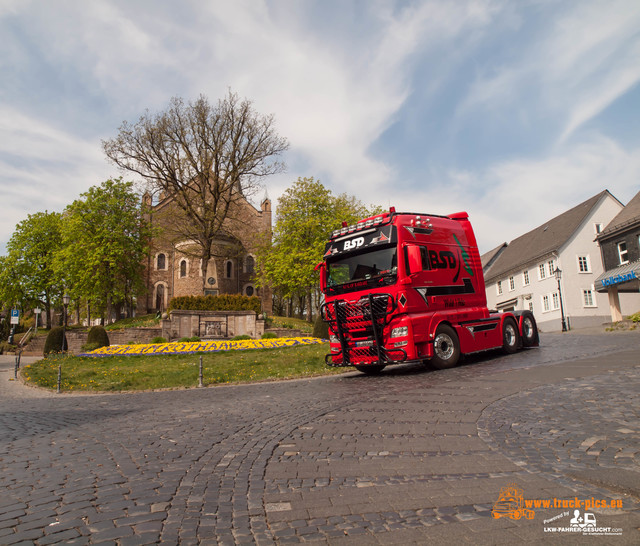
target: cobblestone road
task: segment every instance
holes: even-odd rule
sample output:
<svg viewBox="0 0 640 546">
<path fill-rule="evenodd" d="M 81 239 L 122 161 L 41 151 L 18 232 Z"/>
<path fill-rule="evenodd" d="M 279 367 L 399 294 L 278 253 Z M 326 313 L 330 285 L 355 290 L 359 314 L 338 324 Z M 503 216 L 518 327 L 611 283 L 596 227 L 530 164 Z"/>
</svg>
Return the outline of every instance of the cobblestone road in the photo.
<svg viewBox="0 0 640 546">
<path fill-rule="evenodd" d="M 564 512 L 557 508 L 537 509 L 534 520 L 492 519 L 491 509 L 502 487 L 515 482 L 529 499 L 621 499 L 622 509 L 594 508 L 599 526 L 622 529 L 622 536 L 588 537 L 600 543 L 637 544 L 640 540 L 640 402 L 640 334 L 631 332 L 594 335 L 542 335 L 543 347 L 509 356 L 488 355 L 453 370 L 433 371 L 410 365 L 387 369 L 379 378 L 352 374 L 302 381 L 136 394 L 85 396 L 44 393 L 13 382 L 13 364 L 0 365 L 0 544 L 110 543 L 115 544 L 281 544 L 307 542 L 349 544 L 441 542 L 487 544 L 537 542 L 549 538 L 543 522 Z M 585 536 L 552 537 L 570 543 L 584 541 Z"/>
</svg>

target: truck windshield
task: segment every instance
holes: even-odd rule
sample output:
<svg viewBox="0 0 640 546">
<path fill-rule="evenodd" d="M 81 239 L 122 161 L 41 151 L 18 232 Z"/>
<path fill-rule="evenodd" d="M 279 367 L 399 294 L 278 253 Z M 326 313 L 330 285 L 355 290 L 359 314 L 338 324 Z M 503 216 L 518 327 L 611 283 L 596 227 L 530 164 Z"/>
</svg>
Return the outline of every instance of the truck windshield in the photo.
<svg viewBox="0 0 640 546">
<path fill-rule="evenodd" d="M 396 245 L 391 245 L 384 248 L 378 248 L 371 250 L 352 254 L 344 255 L 331 259 L 327 259 L 327 285 L 332 286 L 344 284 L 350 282 L 365 280 L 380 276 L 395 276 L 397 272 Z"/>
</svg>

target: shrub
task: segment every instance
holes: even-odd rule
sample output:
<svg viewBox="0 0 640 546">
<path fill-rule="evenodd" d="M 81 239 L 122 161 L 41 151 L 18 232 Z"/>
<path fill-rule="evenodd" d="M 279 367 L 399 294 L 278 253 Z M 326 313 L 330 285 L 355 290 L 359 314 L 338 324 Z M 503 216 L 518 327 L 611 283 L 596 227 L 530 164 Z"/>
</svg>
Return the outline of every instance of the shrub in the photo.
<svg viewBox="0 0 640 546">
<path fill-rule="evenodd" d="M 629 319 L 636 323 L 640 322 L 640 312 L 638 312 L 634 314 L 629 316 Z"/>
<path fill-rule="evenodd" d="M 328 323 L 323 320 L 319 314 L 314 323 L 313 336 L 320 339 L 329 339 L 328 327 Z"/>
<path fill-rule="evenodd" d="M 97 349 L 101 347 L 97 342 L 88 342 L 81 346 L 82 351 L 87 353 Z"/>
<path fill-rule="evenodd" d="M 4 354 L 8 354 L 10 352 L 15 352 L 16 346 L 8 343 L 8 341 L 1 341 L 0 344 L 0 355 Z"/>
<path fill-rule="evenodd" d="M 110 345 L 109 337 L 105 329 L 101 326 L 93 326 L 88 333 L 87 341 L 87 345 L 92 344 L 98 345 L 94 348 L 106 347 Z"/>
<path fill-rule="evenodd" d="M 262 339 L 271 339 L 276 338 L 278 337 L 276 333 L 274 332 L 266 332 L 262 335 Z"/>
<path fill-rule="evenodd" d="M 243 335 L 238 335 L 231 339 L 235 341 L 246 340 L 250 340 L 252 339 L 251 336 L 245 334 Z"/>
<path fill-rule="evenodd" d="M 261 300 L 256 296 L 247 296 L 239 294 L 224 294 L 217 296 L 208 295 L 206 296 L 187 296 L 175 297 L 170 301 L 168 311 L 177 310 L 198 310 L 221 311 L 255 311 L 258 315 L 261 311 Z"/>
<path fill-rule="evenodd" d="M 45 341 L 45 344 L 43 353 L 45 357 L 52 353 L 58 353 L 62 352 L 63 344 L 63 336 L 64 338 L 64 347 L 67 352 L 68 350 L 68 344 L 64 332 L 64 328 L 61 326 L 54 328 L 50 330 Z"/>
<path fill-rule="evenodd" d="M 167 342 L 166 338 L 165 338 L 161 336 L 157 336 L 152 339 L 150 343 L 153 344 L 160 344 L 165 343 Z"/>
<path fill-rule="evenodd" d="M 197 336 L 193 336 L 191 337 L 184 337 L 179 339 L 178 342 L 182 343 L 191 342 L 198 342 L 202 340 Z"/>
</svg>

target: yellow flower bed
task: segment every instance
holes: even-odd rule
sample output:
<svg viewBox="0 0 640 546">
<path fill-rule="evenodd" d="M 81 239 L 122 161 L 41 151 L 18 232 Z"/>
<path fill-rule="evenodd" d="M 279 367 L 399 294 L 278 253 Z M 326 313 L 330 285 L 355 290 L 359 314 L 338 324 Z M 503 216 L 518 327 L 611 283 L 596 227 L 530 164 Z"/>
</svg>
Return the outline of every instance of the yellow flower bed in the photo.
<svg viewBox="0 0 640 546">
<path fill-rule="evenodd" d="M 252 340 L 236 340 L 185 342 L 179 342 L 156 344 L 114 345 L 97 349 L 80 356 L 142 355 L 147 354 L 184 354 L 202 352 L 212 352 L 221 351 L 287 347 L 298 345 L 311 345 L 325 343 L 319 338 L 309 337 L 301 338 L 283 338 Z"/>
</svg>

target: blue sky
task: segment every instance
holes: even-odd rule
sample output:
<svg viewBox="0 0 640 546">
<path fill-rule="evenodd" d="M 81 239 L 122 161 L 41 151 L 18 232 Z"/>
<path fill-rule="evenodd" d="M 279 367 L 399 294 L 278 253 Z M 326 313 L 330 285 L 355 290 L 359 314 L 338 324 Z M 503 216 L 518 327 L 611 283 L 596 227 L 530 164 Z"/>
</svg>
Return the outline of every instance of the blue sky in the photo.
<svg viewBox="0 0 640 546">
<path fill-rule="evenodd" d="M 439 215 L 467 209 L 483 252 L 512 239 L 606 188 L 625 204 L 640 188 L 640 4 L 637 0 L 400 1 L 382 0 L 175 0 L 0 0 L 0 254 L 19 220 L 41 210 L 60 211 L 90 187 L 121 173 L 104 158 L 100 140 L 115 136 L 122 121 L 135 121 L 146 110 L 163 110 L 173 95 L 191 100 L 204 93 L 213 103 L 230 89 L 253 101 L 258 112 L 275 115 L 278 132 L 289 139 L 288 172 L 271 178 L 265 186 L 273 202 L 299 176 L 314 176 L 337 193 L 347 192 L 368 203 Z"/>
</svg>

